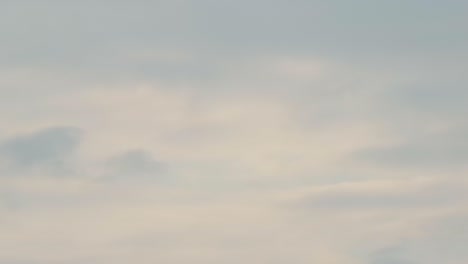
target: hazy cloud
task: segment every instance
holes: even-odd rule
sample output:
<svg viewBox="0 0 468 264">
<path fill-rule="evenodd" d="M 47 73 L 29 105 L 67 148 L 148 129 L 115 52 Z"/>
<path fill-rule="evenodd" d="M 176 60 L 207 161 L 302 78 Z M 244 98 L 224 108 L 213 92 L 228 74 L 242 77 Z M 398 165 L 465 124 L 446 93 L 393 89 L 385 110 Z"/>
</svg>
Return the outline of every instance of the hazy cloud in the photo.
<svg viewBox="0 0 468 264">
<path fill-rule="evenodd" d="M 167 168 L 166 164 L 165 164 L 154 159 L 152 155 L 148 152 L 143 150 L 133 150 L 111 158 L 106 162 L 106 166 L 110 173 L 108 177 L 115 179 L 129 179 L 127 180 L 150 179 L 160 180 L 163 178 Z"/>
<path fill-rule="evenodd" d="M 407 168 L 431 169 L 438 168 L 464 168 L 468 157 L 468 146 L 465 142 L 468 135 L 466 128 L 457 126 L 454 129 L 449 127 L 448 131 L 438 132 L 434 132 L 430 135 L 416 135 L 404 133 L 405 137 L 402 141 L 389 146 L 372 148 L 357 152 L 356 155 L 357 159 L 366 160 L 383 166 Z"/>
<path fill-rule="evenodd" d="M 0 262 L 16 263 L 180 263 L 229 264 L 239 263 L 414 264 L 459 264 L 468 262 L 466 250 L 466 180 L 468 152 L 466 119 L 468 100 L 466 70 L 468 65 L 467 2 L 452 0 L 443 1 L 301 0 L 290 2 L 275 0 L 185 0 L 15 1 L 5 0 L 0 9 L 0 121 L 0 234 Z"/>
<path fill-rule="evenodd" d="M 44 166 L 64 166 L 67 161 L 75 152 L 80 142 L 80 130 L 72 127 L 53 127 L 33 133 L 24 135 L 20 135 L 14 138 L 5 141 L 0 147 L 0 153 L 7 165 L 16 169 L 29 169 Z"/>
<path fill-rule="evenodd" d="M 393 247 L 393 248 L 389 247 L 375 252 L 372 255 L 372 260 L 369 262 L 372 264 L 410 264 L 415 263 L 404 259 L 404 250 L 402 250 L 398 248 Z"/>
</svg>

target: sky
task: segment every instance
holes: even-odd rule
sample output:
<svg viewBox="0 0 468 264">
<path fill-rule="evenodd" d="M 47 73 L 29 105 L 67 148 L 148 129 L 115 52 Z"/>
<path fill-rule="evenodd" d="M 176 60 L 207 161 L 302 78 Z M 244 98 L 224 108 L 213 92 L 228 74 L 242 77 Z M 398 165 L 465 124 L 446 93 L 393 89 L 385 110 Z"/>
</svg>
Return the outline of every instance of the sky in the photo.
<svg viewBox="0 0 468 264">
<path fill-rule="evenodd" d="M 0 264 L 155 264 L 254 264 L 468 264 L 468 121 L 468 26 L 468 1 L 456 0 L 435 1 L 431 0 L 167 0 L 1 0 L 0 11 Z"/>
</svg>

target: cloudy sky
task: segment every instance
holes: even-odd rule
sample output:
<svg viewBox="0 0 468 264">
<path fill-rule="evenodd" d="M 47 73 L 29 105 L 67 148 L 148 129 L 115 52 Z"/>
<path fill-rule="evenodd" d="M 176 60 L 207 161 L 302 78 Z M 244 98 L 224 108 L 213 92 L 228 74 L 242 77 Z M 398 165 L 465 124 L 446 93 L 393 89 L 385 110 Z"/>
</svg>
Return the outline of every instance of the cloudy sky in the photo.
<svg viewBox="0 0 468 264">
<path fill-rule="evenodd" d="M 468 1 L 457 0 L 107 0 L 1 0 L 0 11 L 0 264 L 186 264 L 311 264 L 468 264 L 468 126 Z"/>
</svg>

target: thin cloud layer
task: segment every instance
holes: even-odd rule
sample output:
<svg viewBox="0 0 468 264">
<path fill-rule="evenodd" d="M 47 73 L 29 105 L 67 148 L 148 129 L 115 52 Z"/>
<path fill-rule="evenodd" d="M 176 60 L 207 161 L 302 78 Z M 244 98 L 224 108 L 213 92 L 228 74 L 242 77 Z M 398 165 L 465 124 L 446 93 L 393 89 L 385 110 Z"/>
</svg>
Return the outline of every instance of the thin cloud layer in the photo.
<svg viewBox="0 0 468 264">
<path fill-rule="evenodd" d="M 466 119 L 468 100 L 466 71 L 468 38 L 466 32 L 468 4 L 458 1 L 316 1 L 230 1 L 226 0 L 84 1 L 69 3 L 54 0 L 36 1 L 6 1 L 0 11 L 0 121 L 0 263 L 42 264 L 121 263 L 218 264 L 251 263 L 398 264 L 465 264 L 468 260 L 466 251 L 467 165 L 468 152 Z"/>
</svg>

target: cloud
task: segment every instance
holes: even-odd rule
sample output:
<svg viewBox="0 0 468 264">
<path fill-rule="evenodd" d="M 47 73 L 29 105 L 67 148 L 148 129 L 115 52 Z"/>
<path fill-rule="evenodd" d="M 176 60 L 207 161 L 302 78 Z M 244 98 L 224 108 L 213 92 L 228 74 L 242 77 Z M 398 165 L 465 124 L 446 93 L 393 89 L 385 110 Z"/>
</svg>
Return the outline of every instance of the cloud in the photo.
<svg viewBox="0 0 468 264">
<path fill-rule="evenodd" d="M 445 263 L 456 264 L 463 263 L 465 256 L 464 246 L 468 240 L 468 235 L 466 231 L 466 221 L 467 217 L 466 210 L 456 210 L 448 211 L 431 219 L 424 224 L 422 230 L 415 236 L 397 241 L 394 245 L 373 250 L 369 255 L 369 263 L 374 264 L 391 264 L 438 263 L 442 261 Z"/>
<path fill-rule="evenodd" d="M 389 248 L 382 249 L 377 251 L 373 253 L 371 259 L 370 264 L 413 264 L 414 262 L 406 260 L 404 256 L 402 256 L 404 251 L 403 249 L 393 247 L 389 247 Z"/>
<path fill-rule="evenodd" d="M 115 179 L 140 180 L 143 179 L 154 179 L 161 180 L 166 171 L 166 165 L 162 162 L 155 160 L 149 152 L 142 150 L 132 150 L 117 156 L 110 158 L 105 164 L 109 172 L 108 177 Z"/>
<path fill-rule="evenodd" d="M 0 146 L 0 155 L 8 167 L 20 170 L 52 166 L 60 167 L 65 165 L 68 160 L 73 156 L 80 142 L 81 134 L 79 128 L 69 127 L 53 127 L 29 134 L 20 135 L 5 141 Z"/>
<path fill-rule="evenodd" d="M 403 244 L 408 248 L 414 259 L 419 259 L 423 263 L 439 263 L 443 260 L 445 263 L 454 264 L 463 263 L 466 256 L 466 252 L 463 246 L 468 242 L 467 222 L 468 216 L 464 206 L 458 210 L 450 212 L 442 216 L 435 219 L 431 224 L 426 227 L 425 231 L 418 237 L 412 240 L 407 241 Z"/>
<path fill-rule="evenodd" d="M 300 205 L 311 210 L 319 209 L 323 210 L 354 211 L 371 211 L 375 210 L 380 211 L 405 210 L 424 210 L 428 208 L 445 208 L 459 205 L 465 198 L 465 194 L 468 187 L 464 181 L 449 179 L 419 178 L 420 179 L 378 180 L 358 181 L 348 182 L 312 187 L 308 190 L 304 190 L 304 196 L 298 200 Z"/>
<path fill-rule="evenodd" d="M 357 160 L 365 161 L 383 166 L 395 168 L 414 168 L 424 170 L 428 170 L 436 168 L 443 169 L 449 168 L 453 169 L 466 167 L 466 160 L 468 157 L 468 146 L 465 142 L 468 135 L 464 126 L 447 127 L 447 128 L 441 128 L 442 132 L 436 131 L 431 133 L 426 131 L 421 135 L 404 135 L 400 142 L 396 142 L 387 146 L 379 147 L 373 147 L 359 151 L 355 155 Z"/>
<path fill-rule="evenodd" d="M 467 3 L 460 1 L 437 1 L 307 0 L 290 2 L 275 0 L 161 0 L 43 1 L 6 1 L 0 10 L 0 70 L 0 139 L 0 173 L 15 177 L 0 177 L 0 235 L 0 262 L 39 263 L 201 263 L 210 264 L 257 263 L 396 264 L 437 263 L 458 264 L 467 262 L 466 246 L 467 168 L 467 83 Z M 86 131 L 85 141 L 80 130 Z"/>
</svg>

